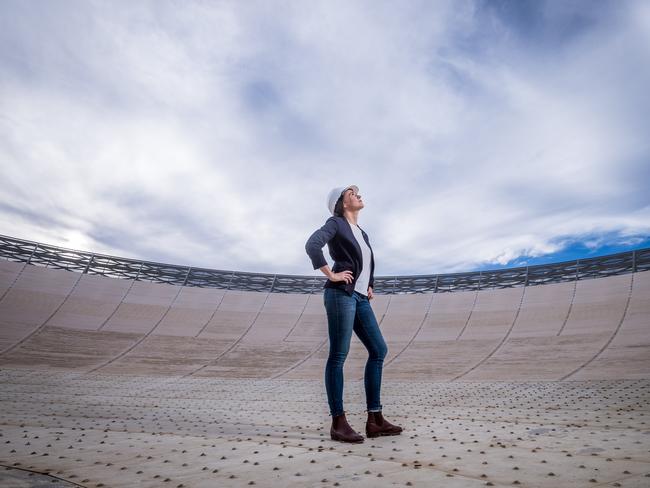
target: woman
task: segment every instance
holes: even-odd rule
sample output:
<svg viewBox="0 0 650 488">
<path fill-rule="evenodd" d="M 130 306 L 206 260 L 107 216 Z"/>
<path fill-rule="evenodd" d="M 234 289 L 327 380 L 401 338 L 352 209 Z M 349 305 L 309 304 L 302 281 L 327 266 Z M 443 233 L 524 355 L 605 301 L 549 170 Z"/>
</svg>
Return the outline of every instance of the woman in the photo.
<svg viewBox="0 0 650 488">
<path fill-rule="evenodd" d="M 358 215 L 364 204 L 355 185 L 346 187 L 332 189 L 328 197 L 328 208 L 333 216 L 329 218 L 324 225 L 310 236 L 305 247 L 315 269 L 320 269 L 328 278 L 324 286 L 324 303 L 327 313 L 330 351 L 325 370 L 325 381 L 332 424 L 330 432 L 332 440 L 347 442 L 364 442 L 364 437 L 353 430 L 347 422 L 343 408 L 343 366 L 348 353 L 353 329 L 370 354 L 365 369 L 364 381 L 367 405 L 366 435 L 370 437 L 401 434 L 402 428 L 392 424 L 383 418 L 380 394 L 383 361 L 387 353 L 387 348 L 369 301 L 373 299 L 374 257 L 367 235 L 357 224 Z M 324 257 L 322 249 L 326 243 L 335 262 L 331 270 Z"/>
</svg>

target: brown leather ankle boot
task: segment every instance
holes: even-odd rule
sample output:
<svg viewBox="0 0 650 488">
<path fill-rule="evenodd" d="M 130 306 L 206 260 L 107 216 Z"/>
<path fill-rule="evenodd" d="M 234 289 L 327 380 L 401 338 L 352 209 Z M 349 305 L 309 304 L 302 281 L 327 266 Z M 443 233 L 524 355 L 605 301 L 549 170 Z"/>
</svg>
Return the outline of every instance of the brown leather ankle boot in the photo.
<svg viewBox="0 0 650 488">
<path fill-rule="evenodd" d="M 364 437 L 353 430 L 348 423 L 344 413 L 337 416 L 333 416 L 332 421 L 332 426 L 330 432 L 332 440 L 354 443 L 360 443 L 364 442 Z"/>
<path fill-rule="evenodd" d="M 366 423 L 366 434 L 368 438 L 372 438 L 382 436 L 398 435 L 403 431 L 402 427 L 392 424 L 385 419 L 384 419 L 381 411 L 377 412 L 368 412 L 368 419 Z"/>
</svg>

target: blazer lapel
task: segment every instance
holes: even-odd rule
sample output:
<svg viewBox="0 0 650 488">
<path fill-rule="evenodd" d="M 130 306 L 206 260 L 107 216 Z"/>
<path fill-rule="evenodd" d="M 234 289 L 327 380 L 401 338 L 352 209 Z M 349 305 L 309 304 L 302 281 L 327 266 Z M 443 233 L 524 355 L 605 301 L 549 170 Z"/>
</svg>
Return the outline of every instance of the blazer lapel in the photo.
<svg viewBox="0 0 650 488">
<path fill-rule="evenodd" d="M 350 237 L 357 251 L 357 255 L 360 262 L 362 261 L 362 253 L 361 248 L 352 230 L 351 225 L 347 220 L 348 219 L 344 219 L 348 225 Z"/>
</svg>

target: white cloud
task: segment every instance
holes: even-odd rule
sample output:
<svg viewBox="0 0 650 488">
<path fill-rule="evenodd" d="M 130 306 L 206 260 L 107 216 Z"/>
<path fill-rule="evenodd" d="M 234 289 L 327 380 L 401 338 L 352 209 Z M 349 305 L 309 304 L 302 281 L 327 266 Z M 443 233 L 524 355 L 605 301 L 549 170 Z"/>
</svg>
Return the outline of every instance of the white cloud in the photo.
<svg viewBox="0 0 650 488">
<path fill-rule="evenodd" d="M 498 17 L 469 1 L 403 4 L 355 2 L 267 2 L 195 3 L 141 2 L 118 9 L 109 4 L 80 2 L 53 6 L 44 16 L 33 16 L 37 2 L 2 5 L 0 59 L 0 177 L 0 233 L 89 250 L 226 269 L 301 274 L 313 273 L 304 249 L 305 239 L 326 220 L 325 196 L 331 187 L 355 183 L 366 201 L 359 224 L 368 231 L 377 259 L 377 274 L 450 272 L 558 252 L 569 236 L 585 236 L 586 245 L 599 246 L 613 231 L 628 240 L 650 232 L 648 197 L 647 88 L 650 79 L 647 10 L 640 1 L 615 15 L 590 13 L 588 21 L 577 17 L 579 9 L 546 8 L 546 24 L 523 30 L 510 16 Z M 538 37 L 521 38 L 528 30 Z"/>
</svg>

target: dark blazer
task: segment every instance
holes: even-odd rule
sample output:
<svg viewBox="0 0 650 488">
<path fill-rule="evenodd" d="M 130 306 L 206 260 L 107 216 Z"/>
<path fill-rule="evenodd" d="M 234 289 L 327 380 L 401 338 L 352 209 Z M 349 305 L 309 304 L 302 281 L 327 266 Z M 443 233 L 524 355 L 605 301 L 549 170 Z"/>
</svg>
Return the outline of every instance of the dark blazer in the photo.
<svg viewBox="0 0 650 488">
<path fill-rule="evenodd" d="M 353 279 L 350 284 L 344 281 L 334 282 L 328 279 L 322 288 L 337 288 L 342 289 L 352 296 L 362 265 L 362 252 L 349 223 L 345 217 L 333 216 L 328 218 L 324 225 L 313 233 L 308 239 L 305 246 L 306 251 L 311 260 L 314 270 L 328 264 L 322 252 L 323 246 L 327 243 L 330 255 L 334 261 L 332 272 L 337 273 L 346 270 L 352 271 Z M 374 287 L 374 255 L 367 234 L 361 229 L 363 237 L 371 252 L 369 287 Z"/>
</svg>

